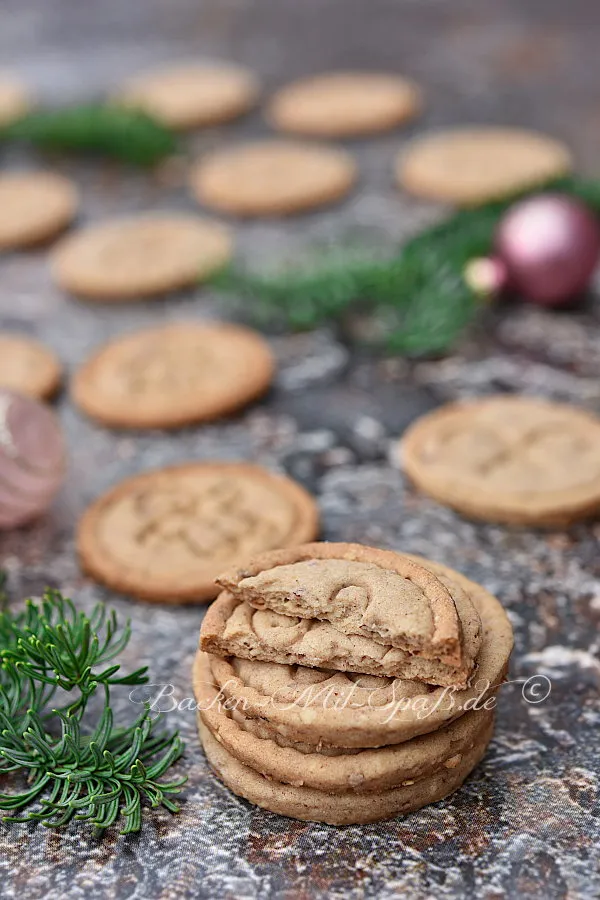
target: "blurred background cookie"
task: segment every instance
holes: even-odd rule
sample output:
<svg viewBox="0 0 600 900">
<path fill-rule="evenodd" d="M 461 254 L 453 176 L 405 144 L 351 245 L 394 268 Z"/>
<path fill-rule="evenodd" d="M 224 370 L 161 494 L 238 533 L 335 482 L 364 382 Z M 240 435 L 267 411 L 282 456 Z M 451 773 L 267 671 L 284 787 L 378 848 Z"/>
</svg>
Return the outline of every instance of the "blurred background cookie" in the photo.
<svg viewBox="0 0 600 900">
<path fill-rule="evenodd" d="M 14 333 L 0 331 L 0 388 L 7 388 L 40 400 L 50 399 L 59 388 L 62 375 L 62 365 L 54 352 L 37 340 Z"/>
<path fill-rule="evenodd" d="M 548 136 L 520 129 L 499 127 L 469 127 L 437 132 L 415 139 L 406 151 L 401 152 L 396 165 L 396 174 L 399 184 L 410 192 L 429 199 L 469 206 L 498 198 L 548 181 L 565 174 L 571 167 L 571 154 L 564 144 Z"/>
<path fill-rule="evenodd" d="M 23 171 L 0 174 L 0 250 L 17 249 L 34 245 L 49 240 L 67 227 L 76 215 L 79 200 L 78 191 L 73 182 L 61 175 L 55 173 L 42 171 Z"/>
<path fill-rule="evenodd" d="M 190 64 L 168 66 L 138 75 L 125 82 L 114 98 L 121 104 L 143 110 L 167 126 L 176 130 L 187 130 L 199 127 L 213 125 L 233 119 L 248 111 L 256 102 L 259 94 L 259 82 L 253 73 L 241 67 L 225 63 L 208 65 Z"/>
<path fill-rule="evenodd" d="M 34 104 L 33 96 L 27 86 L 16 77 L 7 72 L 0 71 L 0 126 L 6 126 L 18 119 L 30 110 Z"/>
<path fill-rule="evenodd" d="M 220 150 L 200 160 L 192 172 L 191 181 L 192 190 L 198 201 L 210 208 L 240 216 L 273 216 L 293 214 L 331 203 L 346 195 L 356 180 L 357 174 L 356 166 L 350 155 L 343 150 L 333 147 L 281 140 L 266 140 Z"/>
<path fill-rule="evenodd" d="M 153 213 L 91 225 L 69 236 L 56 247 L 52 256 L 52 272 L 58 285 L 72 294 L 91 299 L 120 301 L 170 292 L 198 283 L 225 264 L 230 257 L 231 243 L 228 230 L 220 224 L 189 215 L 173 213 Z"/>
<path fill-rule="evenodd" d="M 266 114 L 268 121 L 278 130 L 310 136 L 339 138 L 366 135 L 389 130 L 414 117 L 419 110 L 421 103 L 420 91 L 413 82 L 396 75 L 362 72 L 336 72 L 306 78 L 283 87 L 270 100 Z"/>
<path fill-rule="evenodd" d="M 114 339 L 99 350 L 78 371 L 73 381 L 73 397 L 78 406 L 91 416 L 110 426 L 130 428 L 171 428 L 219 417 L 246 405 L 268 390 L 274 371 L 274 361 L 268 345 L 261 335 L 247 328 L 223 323 L 207 323 L 188 321 L 147 329 Z"/>
</svg>

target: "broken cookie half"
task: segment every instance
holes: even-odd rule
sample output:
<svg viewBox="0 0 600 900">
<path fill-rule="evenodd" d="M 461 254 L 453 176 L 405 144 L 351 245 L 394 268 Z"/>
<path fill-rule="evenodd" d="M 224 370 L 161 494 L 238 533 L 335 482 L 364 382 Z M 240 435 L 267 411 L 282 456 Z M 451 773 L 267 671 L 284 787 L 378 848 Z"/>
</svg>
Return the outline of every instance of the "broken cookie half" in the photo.
<svg viewBox="0 0 600 900">
<path fill-rule="evenodd" d="M 243 568 L 224 575 L 217 580 L 224 590 L 206 614 L 201 633 L 201 649 L 217 655 L 404 678 L 442 686 L 465 687 L 472 675 L 481 643 L 481 623 L 478 612 L 461 586 L 427 566 L 427 562 L 399 553 L 343 543 L 310 543 L 296 548 L 263 554 Z"/>
</svg>

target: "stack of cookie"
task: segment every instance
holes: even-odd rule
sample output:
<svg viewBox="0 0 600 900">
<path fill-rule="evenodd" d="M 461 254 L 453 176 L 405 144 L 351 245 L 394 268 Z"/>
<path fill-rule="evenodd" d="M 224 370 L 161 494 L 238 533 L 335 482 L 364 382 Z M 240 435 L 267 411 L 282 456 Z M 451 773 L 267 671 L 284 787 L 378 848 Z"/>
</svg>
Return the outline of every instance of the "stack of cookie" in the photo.
<svg viewBox="0 0 600 900">
<path fill-rule="evenodd" d="M 264 554 L 244 568 L 217 579 L 223 590 L 205 616 L 193 673 L 200 735 L 207 758 L 219 777 L 237 794 L 271 811 L 305 820 L 341 824 L 370 822 L 411 811 L 442 798 L 458 788 L 482 757 L 493 732 L 495 693 L 505 676 L 513 641 L 511 626 L 499 602 L 484 589 L 453 570 L 428 560 L 351 544 L 316 543 Z"/>
</svg>

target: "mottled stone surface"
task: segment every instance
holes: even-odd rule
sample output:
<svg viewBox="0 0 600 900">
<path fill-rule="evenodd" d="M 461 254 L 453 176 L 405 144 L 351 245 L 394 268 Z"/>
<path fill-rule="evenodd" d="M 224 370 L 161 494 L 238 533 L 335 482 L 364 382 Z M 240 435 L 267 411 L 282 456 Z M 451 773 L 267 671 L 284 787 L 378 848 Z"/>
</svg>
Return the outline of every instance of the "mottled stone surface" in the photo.
<svg viewBox="0 0 600 900">
<path fill-rule="evenodd" d="M 170 714 L 189 744 L 178 770 L 190 776 L 180 816 L 148 813 L 140 837 L 96 839 L 83 827 L 56 834 L 28 825 L 0 830 L 1 896 L 23 898 L 322 898 L 568 898 L 600 896 L 599 728 L 600 526 L 547 535 L 474 524 L 415 494 L 389 461 L 392 442 L 411 419 L 445 399 L 502 390 L 527 391 L 577 402 L 600 412 L 600 325 L 598 306 L 570 315 L 550 314 L 525 307 L 495 315 L 487 332 L 464 342 L 449 359 L 415 364 L 373 358 L 342 345 L 334 331 L 272 339 L 282 365 L 276 389 L 265 402 L 233 420 L 170 435 L 109 432 L 84 420 L 63 396 L 58 406 L 71 448 L 71 477 L 52 514 L 29 529 L 0 536 L 0 561 L 8 569 L 15 598 L 38 592 L 46 583 L 63 588 L 84 609 L 103 598 L 133 620 L 133 638 L 124 662 L 131 667 L 148 663 L 155 683 L 172 683 L 177 701 L 190 696 L 190 669 L 203 610 L 143 605 L 111 594 L 81 577 L 73 552 L 73 530 L 79 512 L 93 496 L 124 476 L 153 466 L 193 458 L 248 458 L 291 473 L 315 492 L 320 502 L 326 539 L 362 541 L 422 553 L 457 567 L 500 595 L 517 630 L 511 678 L 545 675 L 552 680 L 551 698 L 537 706 L 524 701 L 519 683 L 502 689 L 497 731 L 488 755 L 464 788 L 451 799 L 406 818 L 374 826 L 341 828 L 304 824 L 263 812 L 234 797 L 210 774 L 196 739 L 192 712 Z M 338 208 L 282 222 L 250 223 L 238 227 L 239 256 L 261 266 L 299 253 L 314 244 L 360 235 L 383 248 L 440 214 L 391 188 L 390 169 L 394 154 L 410 134 L 435 125 L 478 121 L 536 126 L 569 140 L 584 171 L 596 169 L 600 130 L 600 91 L 596 63 L 600 7 L 592 0 L 361 0 L 102 0 L 5 0 L 0 23 L 1 65 L 22 71 L 50 101 L 94 96 L 140 66 L 180 57 L 221 55 L 256 67 L 269 88 L 297 75 L 341 65 L 404 70 L 425 84 L 428 100 L 425 118 L 404 132 L 353 145 L 363 172 L 360 191 Z M 41 252 L 0 259 L 0 325 L 37 334 L 56 349 L 71 370 L 109 335 L 170 317 L 228 315 L 223 298 L 205 290 L 167 300 L 108 309 L 63 298 L 50 283 L 45 254 Z M 57 168 L 74 174 L 83 191 L 85 222 L 134 209 L 192 208 L 183 185 L 111 167 L 56 160 Z M 257 114 L 241 123 L 192 139 L 197 149 L 265 131 Z M 4 151 L 2 165 L 19 164 L 18 154 Z M 122 716 L 137 712 L 124 695 Z"/>
</svg>

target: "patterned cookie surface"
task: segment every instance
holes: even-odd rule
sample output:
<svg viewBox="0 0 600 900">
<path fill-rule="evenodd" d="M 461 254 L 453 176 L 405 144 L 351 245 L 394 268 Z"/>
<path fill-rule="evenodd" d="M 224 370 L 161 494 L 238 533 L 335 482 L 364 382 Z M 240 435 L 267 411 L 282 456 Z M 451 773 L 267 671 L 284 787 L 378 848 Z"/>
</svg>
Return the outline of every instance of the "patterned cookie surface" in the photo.
<svg viewBox="0 0 600 900">
<path fill-rule="evenodd" d="M 397 180 L 406 190 L 429 199 L 469 206 L 496 199 L 563 175 L 572 167 L 569 150 L 561 143 L 547 136 L 518 129 L 479 127 L 440 132 L 416 139 L 408 149 L 400 154 L 396 167 Z"/>
<path fill-rule="evenodd" d="M 254 559 L 245 567 L 220 576 L 218 582 L 234 596 L 258 609 L 265 609 L 286 616 L 325 620 L 347 635 L 361 635 L 389 647 L 395 647 L 460 668 L 466 662 L 462 642 L 464 630 L 459 617 L 456 594 L 461 592 L 460 609 L 465 616 L 471 604 L 458 586 L 448 587 L 430 571 L 404 555 L 355 544 L 333 543 L 316 543 L 289 550 L 266 553 Z M 468 649 L 471 663 L 479 648 L 478 644 Z M 478 615 L 470 610 L 473 619 Z"/>
<path fill-rule="evenodd" d="M 284 591 L 278 598 L 277 609 L 289 607 L 289 615 L 251 606 L 240 592 L 223 591 L 205 618 L 202 626 L 200 644 L 203 650 L 215 654 L 368 674 L 420 680 L 428 684 L 465 687 L 472 673 L 481 642 L 481 621 L 478 613 L 463 590 L 451 582 L 446 583 L 400 554 L 352 544 L 319 543 L 297 548 L 293 555 L 319 564 L 318 580 L 324 587 L 313 594 L 309 584 L 295 582 L 289 594 Z M 389 629 L 396 606 L 398 622 L 397 631 L 404 645 L 411 644 L 410 651 L 384 642 L 379 632 L 376 640 L 367 636 L 375 623 Z M 431 641 L 442 634 L 447 638 L 454 631 L 460 642 L 450 664 L 433 651 Z M 357 574 L 354 567 L 340 572 L 337 564 L 344 561 L 372 564 Z M 406 577 L 412 563 L 421 587 L 411 584 Z M 336 596 L 343 608 L 338 616 L 331 613 L 336 606 Z M 304 616 L 307 611 L 317 611 L 322 618 Z M 323 563 L 334 561 L 329 571 Z M 247 567 L 251 573 L 255 567 L 251 561 Z M 272 572 L 277 579 L 277 566 Z"/>
<path fill-rule="evenodd" d="M 398 448 L 403 468 L 417 486 L 440 502 L 474 518 L 515 524 L 549 526 L 564 524 L 596 514 L 600 508 L 600 420 L 581 409 L 530 397 L 494 396 L 472 402 L 449 404 L 417 420 L 405 434 Z"/>
<path fill-rule="evenodd" d="M 224 694 L 248 716 L 264 722 L 267 708 L 269 728 L 280 738 L 307 743 L 309 752 L 322 751 L 323 747 L 365 748 L 399 743 L 440 728 L 462 715 L 476 699 L 495 694 L 504 677 L 513 644 L 512 627 L 499 601 L 483 588 L 446 566 L 414 556 L 413 558 L 449 583 L 460 585 L 480 615 L 482 640 L 477 659 L 477 667 L 468 687 L 462 690 L 434 687 L 418 681 L 312 668 L 301 665 L 285 665 L 246 659 L 211 657 L 211 669 L 215 682 Z M 320 736 L 316 745 L 315 734 Z"/>
<path fill-rule="evenodd" d="M 78 549 L 83 567 L 96 578 L 121 592 L 160 602 L 202 602 L 215 596 L 217 589 L 214 579 L 224 567 L 266 549 L 293 545 L 314 538 L 318 530 L 318 511 L 311 496 L 292 480 L 250 463 L 191 463 L 148 472 L 124 481 L 94 502 L 81 519 L 78 530 Z"/>
<path fill-rule="evenodd" d="M 54 395 L 58 389 L 62 375 L 62 366 L 56 355 L 48 348 L 34 339 L 10 332 L 0 332 L 0 388 L 7 388 L 41 400 L 48 399 Z"/>
<path fill-rule="evenodd" d="M 343 150 L 332 147 L 280 140 L 273 140 L 253 143 L 218 151 L 199 161 L 192 173 L 191 184 L 193 192 L 200 203 L 220 211 L 242 216 L 265 216 L 290 214 L 325 205 L 341 198 L 349 191 L 356 179 L 356 167 L 351 157 Z"/>
<path fill-rule="evenodd" d="M 168 67 L 139 75 L 129 80 L 122 88 L 116 98 L 119 103 L 144 110 L 170 128 L 184 130 L 216 124 L 233 119 L 243 114 L 253 106 L 258 96 L 259 86 L 256 77 L 246 69 L 222 63 L 211 65 L 197 65 L 191 64 Z"/>
<path fill-rule="evenodd" d="M 494 716 L 493 710 L 480 709 L 467 713 L 448 726 L 428 735 L 396 745 L 346 754 L 328 755 L 318 752 L 303 752 L 290 743 L 285 746 L 253 729 L 253 720 L 244 715 L 243 709 L 232 710 L 213 683 L 209 655 L 199 652 L 196 657 L 193 674 L 194 690 L 200 716 L 211 732 L 233 756 L 264 776 L 283 783 L 336 793 L 342 793 L 353 790 L 359 793 L 384 790 L 434 773 L 444 767 L 451 769 L 459 765 L 464 754 L 481 741 L 482 734 L 487 731 Z M 265 707 L 264 716 L 268 721 L 269 710 Z M 315 741 L 319 731 L 315 728 Z"/>
<path fill-rule="evenodd" d="M 78 204 L 78 193 L 73 183 L 61 175 L 49 172 L 37 171 L 9 172 L 0 176 L 0 250 L 7 250 L 30 246 L 50 239 L 63 230 L 73 219 L 76 213 Z"/>
<path fill-rule="evenodd" d="M 268 345 L 259 334 L 249 329 L 223 323 L 203 323 L 191 321 L 175 323 L 134 333 L 111 341 L 90 358 L 75 376 L 72 389 L 75 402 L 89 415 L 111 426 L 139 428 L 169 428 L 215 418 L 238 409 L 264 393 L 273 378 L 274 364 Z"/>
<path fill-rule="evenodd" d="M 283 87 L 273 97 L 268 107 L 267 116 L 272 125 L 283 131 L 319 137 L 337 137 L 367 135 L 390 129 L 414 116 L 420 107 L 420 93 L 415 84 L 398 76 L 375 73 L 341 72 L 310 77 Z"/>
<path fill-rule="evenodd" d="M 230 257 L 231 247 L 229 232 L 221 224 L 181 214 L 155 213 L 92 225 L 64 239 L 55 249 L 52 256 L 52 270 L 56 281 L 66 291 L 85 298 L 118 301 L 165 293 L 193 285 L 223 266 Z"/>
</svg>

